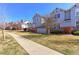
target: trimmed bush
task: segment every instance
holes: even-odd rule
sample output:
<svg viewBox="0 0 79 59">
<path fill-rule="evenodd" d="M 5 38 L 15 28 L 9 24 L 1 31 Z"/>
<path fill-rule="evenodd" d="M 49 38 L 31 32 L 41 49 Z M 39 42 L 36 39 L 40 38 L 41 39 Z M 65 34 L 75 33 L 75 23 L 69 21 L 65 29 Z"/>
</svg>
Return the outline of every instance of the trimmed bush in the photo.
<svg viewBox="0 0 79 59">
<path fill-rule="evenodd" d="M 54 30 L 50 33 L 55 34 L 62 34 L 62 31 L 56 30 Z"/>
<path fill-rule="evenodd" d="M 79 30 L 76 30 L 71 32 L 73 33 L 71 34 L 75 35 L 79 35 Z"/>
</svg>

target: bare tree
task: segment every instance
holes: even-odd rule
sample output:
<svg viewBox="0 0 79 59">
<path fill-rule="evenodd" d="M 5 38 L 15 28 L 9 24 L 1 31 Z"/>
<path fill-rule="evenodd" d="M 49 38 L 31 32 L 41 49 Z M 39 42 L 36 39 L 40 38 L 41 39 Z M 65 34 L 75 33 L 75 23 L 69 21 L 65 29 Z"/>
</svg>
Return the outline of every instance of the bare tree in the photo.
<svg viewBox="0 0 79 59">
<path fill-rule="evenodd" d="M 45 17 L 45 27 L 48 35 L 49 34 L 50 34 L 53 29 L 53 27 L 57 26 L 58 25 L 54 22 L 57 21 L 52 17 Z"/>
</svg>

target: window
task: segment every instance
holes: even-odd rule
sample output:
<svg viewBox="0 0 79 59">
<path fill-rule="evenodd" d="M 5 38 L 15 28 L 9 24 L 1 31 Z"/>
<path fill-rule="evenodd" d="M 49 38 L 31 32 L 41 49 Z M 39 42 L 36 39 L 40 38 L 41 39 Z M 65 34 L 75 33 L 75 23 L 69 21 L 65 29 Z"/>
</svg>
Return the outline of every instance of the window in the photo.
<svg viewBox="0 0 79 59">
<path fill-rule="evenodd" d="M 79 26 L 79 22 L 76 22 L 76 25 Z"/>
<path fill-rule="evenodd" d="M 76 15 L 79 19 L 79 12 L 76 12 Z"/>
<path fill-rule="evenodd" d="M 66 19 L 63 21 L 71 21 L 71 19 Z"/>
<path fill-rule="evenodd" d="M 79 9 L 76 9 L 75 12 L 76 13 L 75 16 L 79 18 Z"/>
<path fill-rule="evenodd" d="M 76 29 L 79 29 L 79 22 L 76 22 Z"/>
<path fill-rule="evenodd" d="M 42 24 L 46 22 L 45 21 L 44 18 L 41 18 L 41 22 Z"/>
<path fill-rule="evenodd" d="M 57 14 L 57 17 L 60 18 L 60 14 Z"/>
<path fill-rule="evenodd" d="M 79 15 L 79 12 L 76 12 L 76 15 Z"/>
<path fill-rule="evenodd" d="M 66 10 L 68 11 L 65 11 L 65 17 L 64 21 L 71 21 L 71 17 L 70 13 L 71 15 L 70 10 Z"/>
<path fill-rule="evenodd" d="M 65 12 L 65 19 L 70 20 L 71 20 L 71 17 L 70 13 L 71 15 L 70 10 L 66 11 Z"/>
<path fill-rule="evenodd" d="M 56 14 L 55 17 L 56 18 L 60 18 L 60 14 Z"/>
</svg>

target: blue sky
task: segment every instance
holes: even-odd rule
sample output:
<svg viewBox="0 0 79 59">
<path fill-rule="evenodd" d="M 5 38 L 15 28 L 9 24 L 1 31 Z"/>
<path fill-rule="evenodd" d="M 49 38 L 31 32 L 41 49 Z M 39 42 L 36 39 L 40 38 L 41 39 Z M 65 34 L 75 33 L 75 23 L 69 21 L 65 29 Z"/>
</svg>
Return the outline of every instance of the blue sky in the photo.
<svg viewBox="0 0 79 59">
<path fill-rule="evenodd" d="M 5 20 L 8 22 L 13 21 L 17 21 L 22 19 L 25 20 L 32 20 L 32 16 L 33 17 L 35 13 L 38 13 L 42 15 L 48 14 L 54 10 L 56 8 L 68 9 L 72 7 L 74 4 L 68 3 L 8 3 L 4 4 L 0 4 L 0 14 L 3 15 L 2 12 L 2 10 L 5 16 Z"/>
</svg>

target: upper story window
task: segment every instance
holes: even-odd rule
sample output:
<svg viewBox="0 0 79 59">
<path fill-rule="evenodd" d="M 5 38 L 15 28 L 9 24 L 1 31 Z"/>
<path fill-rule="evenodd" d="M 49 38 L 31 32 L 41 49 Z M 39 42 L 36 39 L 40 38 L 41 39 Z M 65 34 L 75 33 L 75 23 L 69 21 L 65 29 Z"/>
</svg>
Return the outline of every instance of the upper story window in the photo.
<svg viewBox="0 0 79 59">
<path fill-rule="evenodd" d="M 76 16 L 79 17 L 79 12 L 76 12 Z"/>
<path fill-rule="evenodd" d="M 78 19 L 79 18 L 79 8 L 75 10 L 75 15 Z"/>
<path fill-rule="evenodd" d="M 41 18 L 41 22 L 42 24 L 46 22 L 45 21 L 44 18 Z"/>
<path fill-rule="evenodd" d="M 60 18 L 60 14 L 56 14 L 55 17 L 56 18 Z"/>
<path fill-rule="evenodd" d="M 68 11 L 65 11 L 65 17 L 64 21 L 71 21 L 71 19 L 70 10 L 66 10 Z"/>
</svg>

